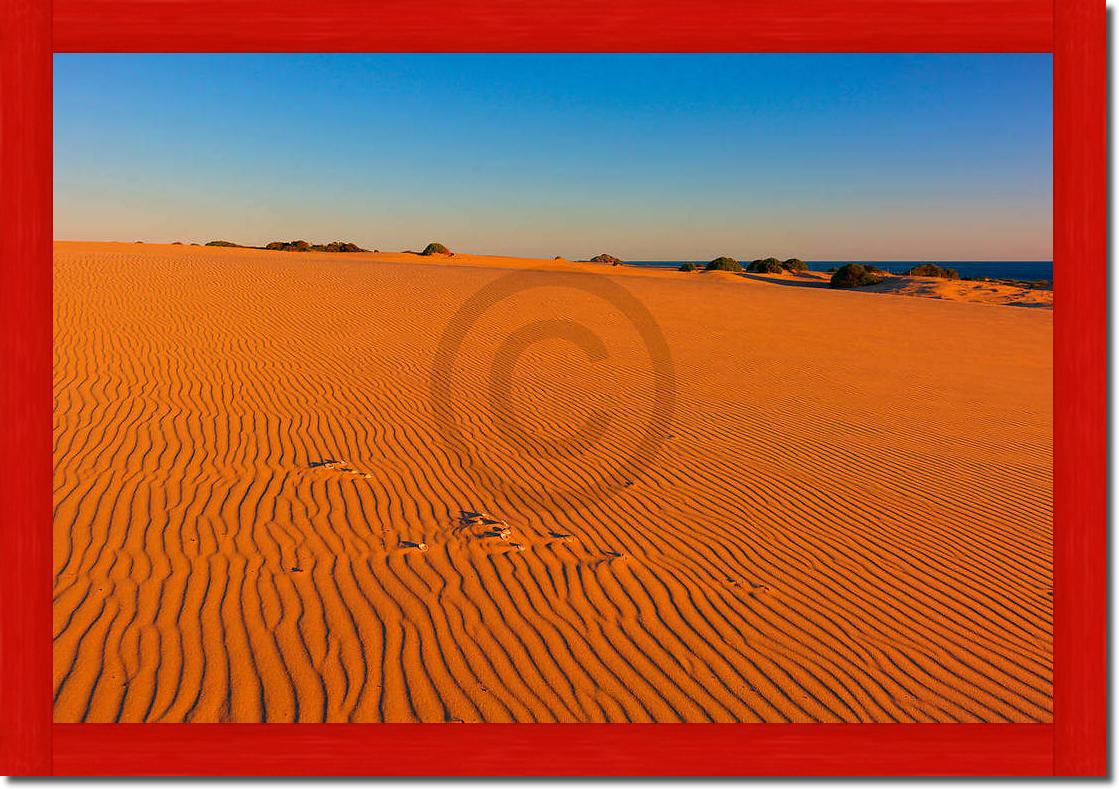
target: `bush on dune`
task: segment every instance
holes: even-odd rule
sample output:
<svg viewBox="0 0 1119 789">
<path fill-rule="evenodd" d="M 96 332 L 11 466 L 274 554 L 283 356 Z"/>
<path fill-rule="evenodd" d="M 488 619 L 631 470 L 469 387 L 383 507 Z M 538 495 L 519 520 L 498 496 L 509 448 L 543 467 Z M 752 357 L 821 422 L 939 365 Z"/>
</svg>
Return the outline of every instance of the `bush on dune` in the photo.
<svg viewBox="0 0 1119 789">
<path fill-rule="evenodd" d="M 697 267 L 694 263 L 686 262 L 678 267 L 678 271 L 685 272 L 693 272 L 697 270 Z"/>
<path fill-rule="evenodd" d="M 730 257 L 722 256 L 710 261 L 705 268 L 706 271 L 719 271 L 742 272 L 743 268 L 738 261 Z"/>
<path fill-rule="evenodd" d="M 269 242 L 264 248 L 268 250 L 285 251 L 308 251 L 311 246 L 307 241 L 300 240 L 286 242 L 280 241 Z"/>
<path fill-rule="evenodd" d="M 441 255 L 450 256 L 454 254 L 446 247 L 442 243 L 433 242 L 428 244 L 420 254 L 424 256 Z"/>
<path fill-rule="evenodd" d="M 754 260 L 747 266 L 747 271 L 753 273 L 778 274 L 786 271 L 795 273 L 800 272 L 807 271 L 808 267 L 806 263 L 800 259 L 792 258 L 782 261 L 772 257 Z"/>
<path fill-rule="evenodd" d="M 781 273 L 785 270 L 776 258 L 767 258 L 752 261 L 747 267 L 747 271 L 753 273 L 761 273 L 776 274 Z"/>
<path fill-rule="evenodd" d="M 324 245 L 312 245 L 312 251 L 336 252 L 343 253 L 363 252 L 368 251 L 351 242 L 334 241 Z"/>
<path fill-rule="evenodd" d="M 915 266 L 906 272 L 907 276 L 933 277 L 954 280 L 959 279 L 959 274 L 957 270 L 930 263 Z"/>
<path fill-rule="evenodd" d="M 591 258 L 589 262 L 599 263 L 617 266 L 623 264 L 622 260 L 606 253 L 602 253 Z"/>
<path fill-rule="evenodd" d="M 366 250 L 350 242 L 337 241 L 326 244 L 310 244 L 304 240 L 271 242 L 263 248 L 267 250 L 303 252 L 311 251 L 320 252 L 344 253 L 353 252 L 365 252 Z"/>
<path fill-rule="evenodd" d="M 832 276 L 830 286 L 834 288 L 852 288 L 876 284 L 882 281 L 881 272 L 877 267 L 855 263 L 841 265 Z"/>
</svg>

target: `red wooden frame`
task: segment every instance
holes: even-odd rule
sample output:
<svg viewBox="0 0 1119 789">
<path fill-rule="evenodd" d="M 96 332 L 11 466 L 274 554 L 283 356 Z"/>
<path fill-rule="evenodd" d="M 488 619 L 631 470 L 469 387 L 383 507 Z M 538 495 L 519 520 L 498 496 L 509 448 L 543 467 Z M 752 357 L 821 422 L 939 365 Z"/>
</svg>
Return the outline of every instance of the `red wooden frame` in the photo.
<svg viewBox="0 0 1119 789">
<path fill-rule="evenodd" d="M 591 0 L 529 5 L 512 0 L 429 0 L 414 4 L 325 0 L 53 0 L 0 0 L 0 335 L 3 345 L 0 409 L 7 421 L 0 442 L 0 553 L 7 561 L 0 579 L 0 772 L 24 775 L 312 774 L 703 775 L 749 774 L 924 775 L 1103 775 L 1106 771 L 1106 196 L 1104 0 L 697 0 L 687 4 L 662 0 L 615 0 L 606 8 Z M 64 51 L 1050 51 L 1054 52 L 1055 368 L 1054 474 L 1055 692 L 1053 724 L 495 725 L 465 726 L 352 725 L 61 725 L 51 723 L 51 392 L 52 52 Z"/>
</svg>

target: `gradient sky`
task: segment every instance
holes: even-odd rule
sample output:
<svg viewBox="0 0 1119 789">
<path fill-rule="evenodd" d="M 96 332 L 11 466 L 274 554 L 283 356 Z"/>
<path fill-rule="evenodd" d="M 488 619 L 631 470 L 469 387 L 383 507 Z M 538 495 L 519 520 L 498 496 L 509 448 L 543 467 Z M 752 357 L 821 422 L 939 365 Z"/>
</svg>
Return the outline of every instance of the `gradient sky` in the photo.
<svg viewBox="0 0 1119 789">
<path fill-rule="evenodd" d="M 255 245 L 278 239 L 347 240 L 384 251 L 420 247 L 433 239 L 465 252 L 579 258 L 605 251 L 630 260 L 782 257 L 895 260 L 1049 260 L 1052 234 L 1052 57 L 1036 55 L 62 55 L 55 56 L 55 238 L 162 242 L 224 239 Z"/>
</svg>

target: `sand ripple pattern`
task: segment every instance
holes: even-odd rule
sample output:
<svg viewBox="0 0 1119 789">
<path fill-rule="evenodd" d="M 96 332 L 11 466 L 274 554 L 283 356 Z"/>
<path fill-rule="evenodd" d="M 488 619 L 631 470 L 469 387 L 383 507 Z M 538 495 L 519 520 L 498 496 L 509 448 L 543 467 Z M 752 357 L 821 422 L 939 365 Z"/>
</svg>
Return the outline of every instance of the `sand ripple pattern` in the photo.
<svg viewBox="0 0 1119 789">
<path fill-rule="evenodd" d="M 478 320 L 456 361 L 453 402 L 433 405 L 428 383 L 441 329 L 468 297 L 517 263 L 459 257 L 449 263 L 171 247 L 57 244 L 55 258 L 55 720 L 60 722 L 517 721 L 1050 721 L 1052 716 L 1051 515 L 1051 312 L 794 288 L 668 272 L 540 273 L 555 285 L 529 289 Z M 675 359 L 676 409 L 663 447 L 617 494 L 590 502 L 565 500 L 568 491 L 609 484 L 651 406 L 655 385 L 643 343 L 602 303 L 570 296 L 555 277 L 616 276 L 655 316 Z M 526 344 L 504 385 L 520 426 L 502 430 L 484 393 L 493 357 L 516 330 L 541 319 L 578 321 L 602 336 L 609 358 L 591 358 L 559 340 Z M 451 408 L 465 442 L 451 447 L 441 438 L 435 408 Z M 577 428 L 598 414 L 610 417 L 583 445 Z"/>
</svg>

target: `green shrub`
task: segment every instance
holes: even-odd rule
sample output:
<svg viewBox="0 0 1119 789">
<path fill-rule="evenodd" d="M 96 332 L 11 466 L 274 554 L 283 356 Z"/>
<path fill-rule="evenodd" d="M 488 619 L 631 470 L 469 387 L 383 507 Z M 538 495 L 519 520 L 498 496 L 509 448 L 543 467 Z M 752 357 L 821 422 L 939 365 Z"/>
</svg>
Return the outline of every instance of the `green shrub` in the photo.
<svg viewBox="0 0 1119 789">
<path fill-rule="evenodd" d="M 876 284 L 882 281 L 881 270 L 876 267 L 855 263 L 841 265 L 832 276 L 830 286 L 834 288 L 851 288 Z"/>
<path fill-rule="evenodd" d="M 719 271 L 742 272 L 743 268 L 739 262 L 732 258 L 724 256 L 715 259 L 706 264 L 705 271 Z"/>
<path fill-rule="evenodd" d="M 206 246 L 223 247 L 238 247 L 242 245 L 222 240 L 214 240 L 206 243 Z"/>
<path fill-rule="evenodd" d="M 795 272 L 803 272 L 808 270 L 808 266 L 803 260 L 792 258 L 782 262 L 781 265 L 786 271 Z"/>
<path fill-rule="evenodd" d="M 909 276 L 934 277 L 954 280 L 959 279 L 959 274 L 957 270 L 940 266 L 936 264 L 928 263 L 915 266 L 905 273 Z"/>
<path fill-rule="evenodd" d="M 590 262 L 600 263 L 617 266 L 623 264 L 622 260 L 606 253 L 602 253 L 590 259 Z"/>
<path fill-rule="evenodd" d="M 445 255 L 449 256 L 453 254 L 447 247 L 440 243 L 433 242 L 428 244 L 420 254 L 424 256 L 439 255 Z"/>
<path fill-rule="evenodd" d="M 697 270 L 697 266 L 693 263 L 687 262 L 678 267 L 678 271 L 685 272 L 693 272 Z"/>
<path fill-rule="evenodd" d="M 747 267 L 747 271 L 753 273 L 767 273 L 771 274 L 782 273 L 784 269 L 779 261 L 774 258 L 754 260 Z"/>
<path fill-rule="evenodd" d="M 265 250 L 293 251 L 300 252 L 310 251 L 312 247 L 307 241 L 300 240 L 286 242 L 280 241 L 271 242 L 265 246 Z"/>
<path fill-rule="evenodd" d="M 312 251 L 321 252 L 363 252 L 368 251 L 352 243 L 337 241 L 326 244 L 310 244 L 304 240 L 288 241 L 272 241 L 263 248 L 267 250 L 302 252 Z"/>
<path fill-rule="evenodd" d="M 346 253 L 363 252 L 368 251 L 351 242 L 334 241 L 324 245 L 313 245 L 312 250 L 317 251 Z"/>
</svg>

